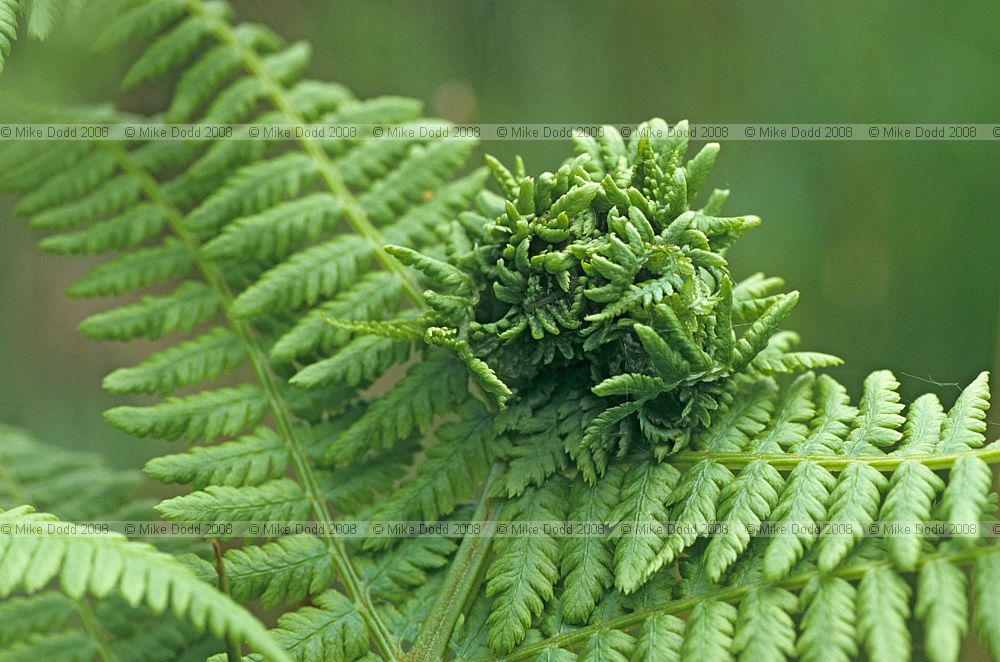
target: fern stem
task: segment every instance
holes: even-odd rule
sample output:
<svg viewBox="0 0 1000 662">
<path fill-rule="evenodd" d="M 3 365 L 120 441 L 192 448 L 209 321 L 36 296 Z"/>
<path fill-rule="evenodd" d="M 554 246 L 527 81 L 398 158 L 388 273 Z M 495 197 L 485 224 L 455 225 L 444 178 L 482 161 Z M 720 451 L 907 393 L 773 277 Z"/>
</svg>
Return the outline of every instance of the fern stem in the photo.
<svg viewBox="0 0 1000 662">
<path fill-rule="evenodd" d="M 405 266 L 385 250 L 386 242 L 357 199 L 350 191 L 327 154 L 310 136 L 296 138 L 304 152 L 317 164 L 321 178 L 329 190 L 343 205 L 345 218 L 355 233 L 368 240 L 372 247 L 376 259 L 382 267 L 399 278 L 403 291 L 413 304 L 419 307 L 423 306 L 422 290 L 413 279 Z M 289 101 L 284 86 L 270 75 L 257 53 L 240 42 L 227 22 L 206 10 L 202 0 L 188 0 L 187 4 L 191 12 L 207 21 L 218 39 L 237 53 L 246 70 L 263 84 L 269 99 L 291 124 L 303 124 L 304 120 Z"/>
<path fill-rule="evenodd" d="M 492 535 L 469 536 L 464 538 L 451 564 L 437 598 L 431 608 L 406 659 L 410 662 L 434 662 L 445 659 L 448 644 L 456 623 L 465 610 L 470 595 L 478 591 L 485 561 L 491 547 Z M 480 498 L 472 518 L 476 522 L 492 522 L 496 514 L 496 503 L 490 496 L 490 488 L 502 473 L 503 465 L 495 462 L 483 487 Z"/>
<path fill-rule="evenodd" d="M 215 558 L 219 589 L 223 594 L 230 595 L 221 545 L 218 540 L 213 538 L 211 542 Z M 227 662 L 240 662 L 242 658 L 239 641 L 230 637 L 226 637 L 226 650 Z"/>
<path fill-rule="evenodd" d="M 790 470 L 804 462 L 812 462 L 834 472 L 841 471 L 851 464 L 860 462 L 868 465 L 884 473 L 894 471 L 905 462 L 918 462 L 934 470 L 951 468 L 958 459 L 968 456 L 977 457 L 988 463 L 1000 463 L 1000 446 L 991 445 L 977 450 L 955 453 L 940 453 L 930 454 L 866 456 L 782 454 L 754 453 L 699 452 L 680 452 L 670 457 L 670 464 L 677 466 L 689 466 L 705 460 L 713 461 L 732 469 L 739 469 L 755 461 L 766 461 L 778 470 Z"/>
<path fill-rule="evenodd" d="M 762 580 L 716 590 L 670 602 L 660 606 L 637 610 L 616 618 L 599 621 L 577 629 L 562 633 L 523 647 L 503 658 L 505 662 L 528 659 L 551 648 L 563 648 L 577 644 L 599 631 L 628 629 L 656 615 L 674 615 L 687 613 L 700 603 L 708 601 L 738 602 L 754 589 L 774 586 L 790 590 L 801 589 L 809 580 L 822 575 L 836 577 L 848 580 L 857 580 L 875 568 L 892 566 L 888 559 L 844 567 L 828 573 L 812 570 L 787 577 L 777 581 Z M 981 556 L 1000 552 L 1000 546 L 985 545 L 954 552 L 939 552 L 922 557 L 917 564 L 918 568 L 931 561 L 943 561 L 953 564 L 967 564 Z M 490 657 L 475 657 L 463 662 L 487 662 L 496 658 Z"/>
<path fill-rule="evenodd" d="M 77 612 L 84 629 L 97 646 L 97 655 L 105 662 L 117 662 L 118 658 L 108 645 L 99 626 L 95 615 L 88 601 L 84 598 L 76 601 Z"/>
<path fill-rule="evenodd" d="M 269 365 L 268 359 L 249 324 L 232 313 L 233 294 L 218 266 L 202 257 L 200 241 L 185 227 L 183 214 L 176 208 L 162 190 L 157 181 L 134 162 L 126 151 L 113 143 L 99 143 L 100 147 L 112 153 L 124 171 L 138 180 L 146 196 L 165 213 L 170 228 L 191 252 L 196 266 L 207 283 L 216 294 L 224 317 L 243 345 L 253 372 L 265 391 L 274 423 L 287 446 L 295 476 L 302 487 L 316 521 L 328 525 L 326 530 L 332 530 L 333 520 L 320 487 L 311 468 L 307 452 L 292 423 L 292 416 Z M 399 645 L 375 609 L 364 583 L 354 568 L 341 541 L 330 537 L 322 537 L 331 555 L 332 561 L 346 593 L 355 604 L 375 643 L 382 653 L 391 660 L 401 657 Z"/>
</svg>

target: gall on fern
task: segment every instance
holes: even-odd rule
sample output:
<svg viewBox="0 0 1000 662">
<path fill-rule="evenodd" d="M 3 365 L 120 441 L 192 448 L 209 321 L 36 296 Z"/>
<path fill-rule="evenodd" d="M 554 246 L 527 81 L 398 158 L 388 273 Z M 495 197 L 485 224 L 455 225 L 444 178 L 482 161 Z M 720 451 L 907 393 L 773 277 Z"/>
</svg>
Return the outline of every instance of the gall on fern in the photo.
<svg viewBox="0 0 1000 662">
<path fill-rule="evenodd" d="M 174 637 L 230 660 L 250 649 L 249 660 L 517 660 L 824 659 L 898 659 L 918 650 L 936 662 L 956 660 L 971 628 L 995 656 L 1000 650 L 995 587 L 1000 578 L 996 547 L 972 526 L 993 515 L 992 473 L 1000 448 L 984 437 L 989 388 L 981 374 L 948 410 L 932 395 L 904 405 L 892 372 L 873 372 L 856 404 L 823 368 L 839 362 L 829 355 L 795 350 L 799 336 L 782 328 L 799 296 L 774 277 L 732 278 L 727 249 L 760 219 L 722 214 L 725 190 L 701 195 L 720 148 L 708 144 L 688 160 L 686 127 L 651 119 L 625 140 L 613 129 L 574 141 L 577 154 L 553 172 L 529 177 L 522 162 L 463 171 L 472 142 L 452 139 L 373 140 L 369 135 L 162 142 L 98 140 L 4 145 L 0 188 L 21 194 L 18 212 L 48 235 L 41 247 L 50 253 L 110 256 L 70 288 L 71 296 L 131 296 L 124 305 L 83 321 L 81 331 L 95 340 L 176 339 L 177 343 L 105 378 L 113 393 L 161 396 L 163 401 L 115 407 L 106 419 L 129 434 L 191 443 L 148 463 L 145 473 L 182 491 L 156 505 L 157 515 L 177 522 L 305 518 L 328 526 L 343 520 L 475 520 L 478 534 L 350 540 L 314 533 L 221 541 L 228 596 L 216 589 L 219 571 L 205 558 L 160 551 L 113 536 L 80 545 L 70 538 L 35 568 L 30 541 L 1 541 L 0 592 L 20 594 L 0 605 L 0 643 L 21 659 L 77 649 L 152 661 L 159 638 Z M 263 25 L 233 22 L 232 8 L 215 0 L 109 0 L 113 10 L 99 47 L 147 42 L 124 78 L 128 87 L 163 78 L 176 82 L 161 118 L 169 122 L 442 126 L 420 116 L 419 103 L 391 96 L 360 101 L 340 85 L 305 79 L 309 45 L 287 44 Z M 58 511 L 75 501 L 14 442 L 20 481 L 3 495 L 7 519 L 36 521 L 23 502 Z M 966 535 L 877 537 L 860 533 L 878 522 L 903 524 L 940 520 Z M 500 528 L 555 521 L 599 525 L 567 538 L 543 528 L 534 535 L 506 536 Z M 113 629 L 115 619 L 146 623 L 170 611 L 170 630 Z M 851 527 L 852 536 L 823 536 L 811 526 L 830 521 Z M 793 534 L 753 535 L 768 522 L 800 525 Z M 10 39 L 9 9 L 14 0 L 0 0 L 0 39 Z M 233 601 L 268 610 L 269 631 Z M 146 121 L 104 109 L 86 119 Z M 491 172 L 499 193 L 482 190 Z"/>
</svg>

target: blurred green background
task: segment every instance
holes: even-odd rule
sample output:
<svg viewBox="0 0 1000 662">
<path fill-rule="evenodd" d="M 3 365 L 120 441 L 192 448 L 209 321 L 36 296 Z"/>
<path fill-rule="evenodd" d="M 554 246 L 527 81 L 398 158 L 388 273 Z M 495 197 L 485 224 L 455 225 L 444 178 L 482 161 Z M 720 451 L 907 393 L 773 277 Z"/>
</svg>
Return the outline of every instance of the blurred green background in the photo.
<svg viewBox="0 0 1000 662">
<path fill-rule="evenodd" d="M 697 122 L 1000 122 L 1000 4 L 844 3 L 450 2 L 368 0 L 361 2 L 233 0 L 239 17 L 269 24 L 290 40 L 307 39 L 314 45 L 313 76 L 343 82 L 360 95 L 401 94 L 424 99 L 430 112 L 463 122 L 637 122 L 653 116 Z M 760 270 L 782 277 L 803 296 L 788 325 L 802 332 L 805 347 L 836 353 L 848 361 L 837 373 L 857 396 L 863 375 L 882 366 L 898 372 L 908 399 L 925 390 L 938 391 L 948 404 L 977 371 L 997 365 L 1000 240 L 1000 142 L 788 142 L 725 142 L 711 185 L 733 189 L 728 212 L 759 214 L 765 221 L 729 254 L 739 277 Z M 100 411 L 121 400 L 101 393 L 100 378 L 112 368 L 139 361 L 146 348 L 95 344 L 75 334 L 75 323 L 104 304 L 67 300 L 61 291 L 85 270 L 90 261 L 48 257 L 32 246 L 36 237 L 11 215 L 8 200 L 1 201 L 0 282 L 0 419 L 26 426 L 53 443 L 105 449 L 117 465 L 133 465 L 163 447 L 162 442 L 129 440 L 104 426 Z M 152 113 L 161 108 L 167 90 L 149 87 L 123 94 L 117 86 L 131 53 L 94 54 L 90 49 L 94 29 L 84 19 L 62 29 L 44 45 L 21 40 L 0 81 L 0 102 L 99 102 L 112 99 L 125 108 Z M 554 167 L 571 151 L 568 143 L 556 142 L 489 142 L 481 148 L 507 160 L 520 151 L 532 172 Z"/>
</svg>

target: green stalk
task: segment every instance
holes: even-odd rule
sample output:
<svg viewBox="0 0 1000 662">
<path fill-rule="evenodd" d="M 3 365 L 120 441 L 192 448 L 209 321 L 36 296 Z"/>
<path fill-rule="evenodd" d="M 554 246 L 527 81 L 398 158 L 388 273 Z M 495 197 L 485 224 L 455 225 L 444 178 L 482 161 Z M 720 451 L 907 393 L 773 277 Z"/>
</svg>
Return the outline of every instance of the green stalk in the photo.
<svg viewBox="0 0 1000 662">
<path fill-rule="evenodd" d="M 99 626 L 95 615 L 92 608 L 86 599 L 81 599 L 76 602 L 77 611 L 84 629 L 97 646 L 97 654 L 103 662 L 117 662 L 118 658 L 108 645 Z"/>
<path fill-rule="evenodd" d="M 450 566 L 443 585 L 420 630 L 413 646 L 405 658 L 408 662 L 434 662 L 445 659 L 448 644 L 456 623 L 465 610 L 470 597 L 477 591 L 482 579 L 482 570 L 492 542 L 492 534 L 484 530 L 483 534 L 464 538 Z M 495 462 L 484 485 L 472 520 L 488 525 L 495 520 L 497 505 L 489 495 L 491 486 L 502 473 L 503 465 Z"/>
<path fill-rule="evenodd" d="M 739 469 L 754 461 L 766 461 L 778 470 L 790 470 L 803 462 L 812 462 L 834 472 L 841 471 L 851 464 L 859 462 L 867 464 L 883 473 L 894 471 L 905 462 L 917 462 L 935 470 L 951 468 L 957 460 L 963 457 L 977 457 L 988 463 L 1000 463 L 1000 445 L 991 445 L 980 449 L 955 453 L 869 456 L 779 454 L 759 453 L 693 452 L 680 452 L 668 458 L 671 464 L 677 466 L 689 466 L 701 461 L 710 460 L 732 469 Z"/>
</svg>

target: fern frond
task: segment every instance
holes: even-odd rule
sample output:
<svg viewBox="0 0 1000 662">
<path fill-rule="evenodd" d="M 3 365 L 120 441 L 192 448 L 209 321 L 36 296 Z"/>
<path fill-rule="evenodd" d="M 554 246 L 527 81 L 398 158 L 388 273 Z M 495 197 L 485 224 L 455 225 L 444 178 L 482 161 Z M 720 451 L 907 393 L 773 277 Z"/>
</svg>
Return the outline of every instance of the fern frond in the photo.
<svg viewBox="0 0 1000 662">
<path fill-rule="evenodd" d="M 663 542 L 649 526 L 667 519 L 666 503 L 681 474 L 669 464 L 658 464 L 647 460 L 637 464 L 624 475 L 619 502 L 608 515 L 607 521 L 614 529 L 610 538 L 615 542 L 614 573 L 616 587 L 625 592 L 635 591 L 647 576 L 647 569 L 651 567 Z"/>
<path fill-rule="evenodd" d="M 243 362 L 245 350 L 237 337 L 230 331 L 222 327 L 215 327 L 201 336 L 152 355 L 135 367 L 119 369 L 109 374 L 101 384 L 112 393 L 154 393 L 167 394 L 185 386 L 216 378 L 224 372 L 233 370 Z"/>
<path fill-rule="evenodd" d="M 406 521 L 434 521 L 453 512 L 459 502 L 472 496 L 476 488 L 485 478 L 489 470 L 488 445 L 493 438 L 492 422 L 482 405 L 470 400 L 458 413 L 460 419 L 442 424 L 437 430 L 437 443 L 426 450 L 427 456 L 412 480 L 405 482 L 373 509 L 369 516 L 375 519 Z M 384 541 L 372 538 L 366 541 L 366 546 L 374 546 Z"/>
<path fill-rule="evenodd" d="M 133 496 L 142 478 L 138 472 L 125 470 L 113 470 L 96 456 L 41 443 L 19 428 L 0 425 L 0 508 L 12 508 L 21 503 L 30 502 L 38 507 L 56 511 L 64 518 L 86 520 L 110 517 Z"/>
<path fill-rule="evenodd" d="M 316 354 L 327 356 L 337 347 L 346 344 L 350 334 L 327 323 L 326 319 L 350 319 L 358 321 L 378 320 L 388 310 L 394 310 L 399 304 L 401 290 L 397 279 L 385 272 L 374 272 L 363 277 L 349 289 L 303 316 L 295 325 L 275 342 L 270 352 L 273 359 L 286 361 Z"/>
<path fill-rule="evenodd" d="M 857 627 L 869 659 L 888 661 L 910 658 L 910 638 L 907 625 L 909 613 L 910 587 L 895 571 L 888 568 L 877 568 L 868 571 L 860 581 L 857 594 L 858 606 Z"/>
<path fill-rule="evenodd" d="M 203 490 L 165 500 L 157 506 L 157 510 L 167 519 L 184 522 L 211 521 L 299 521 L 307 519 L 310 506 L 300 486 L 289 479 L 280 478 L 255 486 L 237 487 L 209 485 Z"/>
<path fill-rule="evenodd" d="M 780 660 L 787 659 L 793 654 L 796 634 L 792 614 L 797 611 L 798 603 L 795 595 L 788 591 L 777 587 L 769 587 L 750 591 L 739 605 L 733 645 L 734 652 L 739 654 L 741 660 Z"/>
<path fill-rule="evenodd" d="M 727 484 L 719 495 L 720 503 L 716 517 L 722 527 L 721 531 L 712 537 L 704 553 L 707 577 L 713 581 L 718 581 L 724 572 L 749 545 L 751 532 L 771 513 L 784 486 L 784 481 L 779 472 L 766 462 L 751 462 L 737 475 L 735 480 Z"/>
<path fill-rule="evenodd" d="M 935 450 L 942 453 L 959 452 L 980 447 L 985 443 L 986 413 L 989 407 L 989 390 L 988 373 L 982 371 L 972 383 L 964 389 L 944 420 L 941 438 Z"/>
<path fill-rule="evenodd" d="M 305 606 L 296 611 L 287 613 L 278 618 L 277 628 L 269 631 L 270 636 L 297 662 L 318 662 L 323 661 L 346 662 L 364 657 L 369 645 L 369 636 L 355 606 L 346 597 L 334 590 L 330 590 L 316 597 L 312 606 Z M 224 662 L 223 658 L 215 657 L 212 662 Z"/>
<path fill-rule="evenodd" d="M 800 636 L 796 645 L 795 653 L 801 659 L 808 662 L 829 661 L 848 662 L 857 654 L 855 603 L 857 591 L 853 585 L 843 579 L 835 577 L 818 577 L 806 585 L 800 596 L 803 612 Z"/>
<path fill-rule="evenodd" d="M 261 546 L 246 546 L 240 549 L 229 550 L 225 555 L 225 571 L 230 591 L 234 599 L 243 602 L 259 599 L 265 608 L 271 608 L 283 602 L 296 603 L 308 595 L 318 596 L 328 588 L 334 576 L 334 569 L 326 549 L 321 541 L 310 535 L 295 535 L 281 538 Z"/>
<path fill-rule="evenodd" d="M 924 650 L 928 658 L 934 662 L 953 662 L 958 659 L 962 641 L 969 627 L 966 574 L 964 570 L 946 561 L 932 560 L 921 567 L 918 577 L 916 604 L 914 610 L 917 616 L 923 620 L 925 629 Z"/>
<path fill-rule="evenodd" d="M 191 483 L 195 489 L 201 489 L 208 485 L 222 485 L 229 486 L 258 485 L 270 479 L 277 478 L 284 474 L 289 461 L 288 450 L 283 440 L 269 428 L 259 427 L 251 434 L 214 446 L 190 448 L 187 452 L 153 458 L 143 467 L 146 473 L 165 483 Z"/>
<path fill-rule="evenodd" d="M 559 542 L 550 535 L 539 534 L 523 537 L 501 537 L 496 540 L 494 547 L 497 557 L 487 572 L 487 594 L 495 597 L 489 619 L 489 640 L 491 649 L 499 655 L 509 652 L 524 639 L 533 616 L 537 616 L 542 610 L 544 603 L 553 596 L 553 587 L 559 576 L 558 568 Z M 501 518 L 510 522 L 559 521 L 565 518 L 566 484 L 554 479 L 541 488 L 530 488 L 520 497 L 507 503 L 501 513 Z"/>
<path fill-rule="evenodd" d="M 169 238 L 160 245 L 125 253 L 110 262 L 99 264 L 67 289 L 67 295 L 74 297 L 101 297 L 123 294 L 144 287 L 182 277 L 189 273 L 194 265 L 194 257 L 189 249 L 179 242 Z M 210 304 L 202 300 L 201 293 L 191 289 L 182 296 L 189 300 L 182 302 L 172 299 L 164 303 L 175 303 L 178 308 L 182 305 L 191 303 L 207 308 L 203 311 L 197 308 L 192 311 L 181 311 L 185 314 L 196 314 L 199 319 L 190 323 L 191 327 L 203 318 L 211 315 Z M 133 308 L 113 310 L 91 319 L 101 320 L 87 323 L 98 325 L 112 323 L 132 313 Z M 97 339 L 128 339 L 99 330 Z M 155 331 L 159 334 L 172 332 L 174 328 L 167 331 Z M 179 296 L 180 287 L 174 294 Z M 182 330 L 188 330 L 183 326 L 178 326 Z M 120 310 L 130 311 L 119 314 Z"/>
<path fill-rule="evenodd" d="M 817 522 L 825 519 L 830 493 L 836 482 L 835 477 L 823 467 L 811 462 L 801 462 L 790 472 L 785 487 L 770 517 L 779 526 L 788 526 L 794 523 L 800 524 L 798 531 L 774 536 L 768 543 L 764 556 L 764 571 L 766 576 L 777 579 L 787 574 L 814 542 L 817 537 Z"/>
<path fill-rule="evenodd" d="M 850 524 L 851 535 L 831 535 L 821 538 L 818 545 L 818 566 L 825 571 L 829 571 L 836 567 L 864 534 L 868 527 L 876 518 L 882 493 L 885 489 L 888 482 L 884 475 L 867 464 L 855 462 L 848 465 L 840 475 L 837 483 L 833 489 L 827 519 L 832 522 L 841 522 Z"/>
<path fill-rule="evenodd" d="M 357 280 L 359 274 L 367 269 L 370 253 L 367 242 L 363 238 L 351 235 L 342 235 L 336 238 L 298 253 L 266 273 L 253 285 L 238 296 L 233 305 L 234 313 L 241 317 L 251 317 L 259 315 L 266 311 L 281 311 L 313 304 L 344 289 Z"/>
<path fill-rule="evenodd" d="M 327 385 L 333 383 L 343 383 L 355 387 L 372 383 L 393 366 L 405 362 L 412 352 L 412 342 L 377 336 L 362 336 L 347 344 L 335 355 L 312 364 L 302 369 L 289 380 L 292 384 L 308 388 Z"/>
<path fill-rule="evenodd" d="M 692 611 L 686 624 L 684 640 L 681 651 L 681 660 L 697 659 L 733 660 L 731 649 L 737 610 L 731 605 L 723 602 L 707 601 L 698 604 Z"/>
<path fill-rule="evenodd" d="M 93 340 L 128 340 L 144 336 L 152 340 L 179 331 L 187 332 L 216 313 L 219 300 L 206 285 L 192 281 L 183 284 L 172 293 L 164 296 L 145 296 L 137 303 L 92 316 L 80 323 L 79 331 Z"/>
<path fill-rule="evenodd" d="M 680 662 L 685 624 L 681 619 L 669 614 L 653 615 L 643 623 L 632 659 L 638 662 L 650 662 L 661 660 L 665 662 Z"/>
<path fill-rule="evenodd" d="M 866 454 L 878 454 L 882 448 L 895 445 L 903 436 L 898 430 L 906 420 L 899 414 L 905 406 L 899 403 L 900 397 L 898 393 L 899 383 L 890 371 L 877 371 L 865 378 L 864 390 L 859 407 L 859 419 L 857 425 L 850 431 L 844 451 L 847 455 Z"/>
<path fill-rule="evenodd" d="M 114 592 L 121 595 L 131 606 L 143 604 L 158 614 L 170 610 L 179 617 L 186 618 L 197 628 L 208 630 L 220 638 L 229 636 L 244 640 L 274 660 L 289 660 L 288 656 L 251 615 L 215 589 L 199 580 L 174 558 L 146 545 L 129 541 L 117 535 L 97 536 L 13 536 L 0 539 L 0 596 L 7 596 L 17 588 L 33 594 L 57 577 L 60 590 L 71 599 L 79 599 L 85 595 L 100 599 Z M 53 516 L 32 513 L 30 508 L 23 507 L 0 513 L 0 521 L 44 530 L 45 523 L 56 521 Z"/>
<path fill-rule="evenodd" d="M 925 465 L 914 462 L 904 462 L 893 474 L 881 508 L 880 517 L 883 521 L 904 524 L 899 533 L 887 538 L 885 542 L 890 557 L 898 568 L 911 571 L 915 566 L 920 554 L 921 540 L 916 532 L 918 526 L 932 519 L 932 506 L 937 496 L 945 487 L 944 481 Z"/>
<path fill-rule="evenodd" d="M 255 385 L 248 384 L 240 386 L 204 392 L 180 398 L 172 397 L 159 404 L 148 407 L 117 407 L 107 411 L 105 416 L 109 423 L 116 428 L 139 437 L 154 437 L 170 440 L 216 439 L 223 436 L 236 434 L 259 423 L 267 413 L 268 403 L 266 395 Z"/>
<path fill-rule="evenodd" d="M 561 567 L 564 589 L 560 598 L 565 618 L 572 623 L 582 623 L 588 620 L 598 601 L 613 584 L 614 551 L 610 540 L 596 532 L 587 530 L 583 535 L 566 538 L 563 542 Z M 569 502 L 569 521 L 577 521 L 590 523 L 610 520 L 611 509 L 618 503 L 621 478 L 619 471 L 615 470 L 607 475 L 595 485 L 589 485 L 580 476 L 572 483 Z"/>
</svg>

